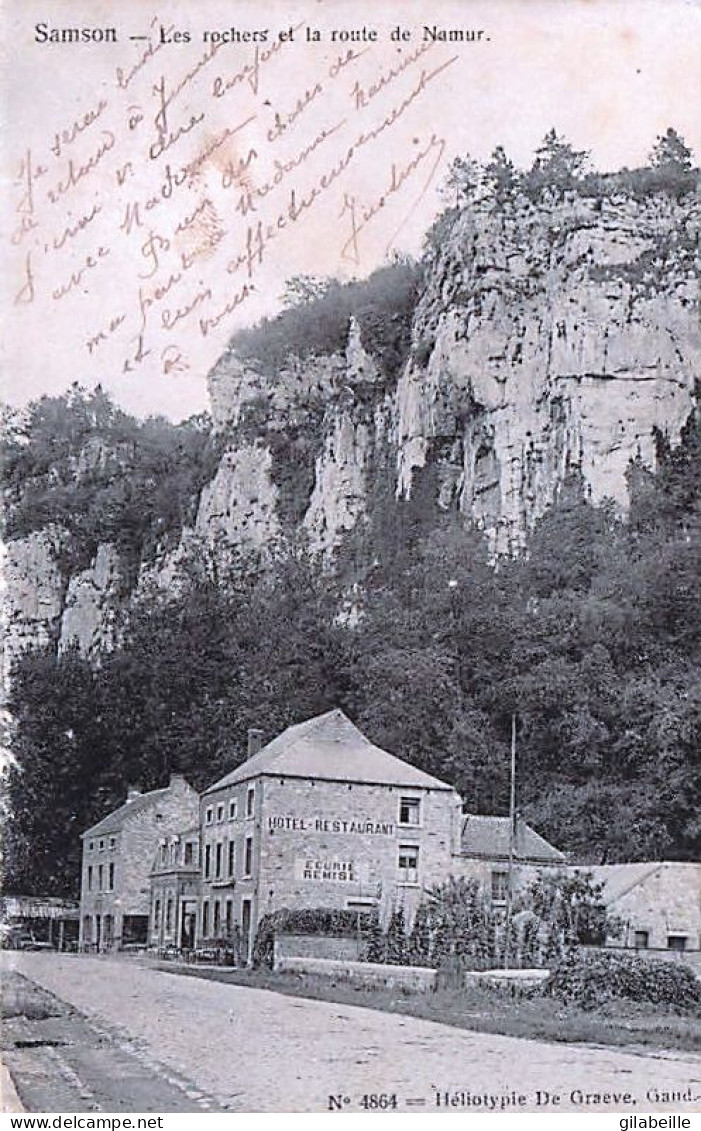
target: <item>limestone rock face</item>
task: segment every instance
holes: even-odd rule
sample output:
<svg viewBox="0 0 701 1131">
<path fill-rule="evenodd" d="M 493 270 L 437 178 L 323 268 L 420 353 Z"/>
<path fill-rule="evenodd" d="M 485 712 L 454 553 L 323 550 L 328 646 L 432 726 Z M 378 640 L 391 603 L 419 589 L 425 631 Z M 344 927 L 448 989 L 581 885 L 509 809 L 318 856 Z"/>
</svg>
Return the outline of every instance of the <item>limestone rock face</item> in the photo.
<svg viewBox="0 0 701 1131">
<path fill-rule="evenodd" d="M 676 441 L 691 409 L 701 354 L 698 296 L 698 210 L 683 210 L 667 197 L 653 197 L 648 202 L 571 200 L 537 208 L 524 198 L 509 209 L 461 216 L 441 251 L 416 314 L 414 353 L 399 383 L 396 400 L 396 437 L 399 493 L 410 494 L 415 470 L 433 459 L 441 465 L 442 504 L 454 506 L 489 532 L 494 552 L 513 552 L 522 546 L 528 529 L 552 502 L 568 471 L 579 470 L 595 503 L 609 497 L 625 512 L 628 500 L 626 473 L 631 459 L 655 466 L 654 428 Z"/>
<path fill-rule="evenodd" d="M 323 442 L 315 463 L 314 485 L 304 521 L 312 551 L 331 561 L 344 536 L 367 516 L 367 496 L 373 471 L 373 458 L 376 451 L 386 443 L 391 426 L 392 398 L 377 392 L 382 382 L 382 375 L 376 361 L 363 345 L 360 327 L 355 319 L 351 319 L 345 358 L 345 367 L 336 386 L 336 395 L 325 415 Z"/>
<path fill-rule="evenodd" d="M 227 351 L 208 376 L 213 423 L 223 453 L 213 478 L 201 491 L 195 520 L 179 534 L 165 529 L 161 548 L 126 568 L 112 544 L 101 545 L 90 566 L 71 577 L 62 576 L 62 532 L 52 527 L 10 542 L 4 572 L 8 656 L 42 643 L 65 649 L 73 641 L 90 657 L 118 642 L 121 623 L 134 599 L 169 599 L 205 574 L 217 579 L 219 565 L 248 550 L 264 556 L 275 543 L 301 534 L 323 565 L 331 567 L 347 539 L 380 529 L 394 506 L 413 496 L 420 519 L 435 523 L 435 505 L 487 531 L 493 557 L 519 552 L 535 522 L 553 502 L 568 475 L 577 471 L 594 503 L 610 498 L 623 515 L 628 505 L 628 469 L 633 459 L 655 467 L 655 429 L 675 445 L 694 405 L 701 368 L 699 305 L 699 201 L 656 194 L 641 200 L 553 195 L 535 204 L 524 196 L 499 205 L 479 200 L 449 219 L 425 275 L 423 291 L 414 310 L 396 315 L 391 303 L 351 318 L 332 353 L 291 354 L 274 366 L 261 336 L 262 356 L 247 359 Z M 128 455 L 89 437 L 73 469 L 77 481 L 94 469 L 118 477 Z M 411 347 L 405 356 L 410 317 Z"/>
<path fill-rule="evenodd" d="M 117 548 L 110 543 L 100 544 L 94 559 L 89 568 L 74 575 L 68 585 L 63 610 L 58 648 L 60 653 L 75 645 L 83 656 L 93 656 L 102 651 L 111 650 L 117 642 L 125 595 L 125 583 L 123 567 Z"/>
<path fill-rule="evenodd" d="M 6 665 L 27 648 L 42 647 L 55 641 L 59 634 L 65 586 L 57 560 L 62 534 L 53 526 L 21 538 L 9 541 L 6 546 L 3 568 L 4 594 L 4 656 Z"/>
<path fill-rule="evenodd" d="M 254 444 L 248 444 L 228 449 L 224 454 L 214 478 L 202 491 L 195 527 L 196 534 L 203 537 L 212 548 L 220 541 L 227 544 L 241 544 L 260 549 L 271 543 L 280 529 L 275 507 L 277 493 L 271 477 L 271 453 L 265 446 Z"/>
</svg>

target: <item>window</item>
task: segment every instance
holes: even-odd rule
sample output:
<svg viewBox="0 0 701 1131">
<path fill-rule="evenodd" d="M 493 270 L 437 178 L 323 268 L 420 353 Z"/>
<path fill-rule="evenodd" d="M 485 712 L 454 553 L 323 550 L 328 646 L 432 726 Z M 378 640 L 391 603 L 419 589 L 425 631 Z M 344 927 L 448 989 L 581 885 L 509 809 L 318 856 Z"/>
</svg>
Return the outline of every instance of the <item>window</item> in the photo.
<svg viewBox="0 0 701 1131">
<path fill-rule="evenodd" d="M 101 863 L 98 868 L 98 890 L 103 892 L 104 874 L 104 867 Z"/>
<path fill-rule="evenodd" d="M 113 862 L 110 862 L 108 869 L 108 890 L 110 891 L 114 890 L 115 866 Z"/>
<path fill-rule="evenodd" d="M 116 844 L 116 838 L 112 835 L 109 839 L 109 847 L 110 849 L 114 849 Z"/>
<path fill-rule="evenodd" d="M 205 823 L 208 825 L 212 824 L 213 820 L 213 807 L 207 807 L 205 815 Z"/>
<path fill-rule="evenodd" d="M 102 851 L 104 850 L 105 843 L 103 839 L 102 838 L 99 842 L 99 850 Z"/>
<path fill-rule="evenodd" d="M 232 933 L 233 923 L 233 903 L 232 899 L 226 899 L 225 924 L 225 933 L 227 937 L 230 937 Z"/>
<path fill-rule="evenodd" d="M 193 842 L 186 842 L 184 846 L 184 865 L 192 865 L 194 861 L 194 846 Z"/>
<path fill-rule="evenodd" d="M 215 856 L 215 878 L 220 879 L 222 875 L 222 858 L 223 846 L 221 842 L 216 843 Z"/>
<path fill-rule="evenodd" d="M 165 865 L 167 862 L 167 846 L 165 843 L 160 846 L 160 858 L 161 864 Z"/>
<path fill-rule="evenodd" d="M 166 905 L 166 918 L 165 929 L 170 932 L 172 928 L 173 912 L 173 902 L 172 898 L 169 898 Z"/>
<path fill-rule="evenodd" d="M 209 930 L 209 903 L 205 900 L 202 905 L 202 934 L 205 939 L 208 936 Z"/>
<path fill-rule="evenodd" d="M 400 845 L 399 850 L 398 866 L 399 872 L 399 879 L 401 883 L 412 884 L 418 884 L 418 870 L 419 848 L 415 845 Z"/>
<path fill-rule="evenodd" d="M 153 929 L 158 930 L 160 922 L 160 912 L 161 906 L 160 899 L 156 899 L 154 904 L 153 921 Z"/>
<path fill-rule="evenodd" d="M 224 819 L 224 805 L 220 803 L 217 807 L 217 822 L 222 822 Z"/>
<path fill-rule="evenodd" d="M 219 936 L 220 932 L 220 901 L 216 900 L 214 903 L 213 926 L 213 933 L 215 938 Z"/>
<path fill-rule="evenodd" d="M 231 799 L 229 803 L 229 820 L 233 820 L 236 819 L 237 813 L 237 804 L 236 799 Z"/>
<path fill-rule="evenodd" d="M 211 872 L 211 844 L 205 844 L 204 867 L 204 878 L 209 880 Z"/>
<path fill-rule="evenodd" d="M 420 822 L 420 798 L 401 797 L 399 805 L 399 824 L 406 825 L 418 826 Z"/>
<path fill-rule="evenodd" d="M 248 877 L 252 872 L 253 848 L 253 838 L 249 836 L 245 841 L 244 868 L 244 875 Z"/>
<path fill-rule="evenodd" d="M 87 885 L 88 891 L 92 891 L 93 879 L 93 866 L 89 865 L 87 869 Z"/>
<path fill-rule="evenodd" d="M 233 877 L 235 874 L 235 841 L 230 840 L 228 846 L 228 873 L 229 877 Z"/>
<path fill-rule="evenodd" d="M 671 950 L 682 951 L 686 950 L 687 944 L 687 936 L 681 935 L 669 935 L 667 939 L 667 948 Z"/>
<path fill-rule="evenodd" d="M 88 847 L 90 851 L 94 850 L 94 841 L 90 841 Z"/>
<path fill-rule="evenodd" d="M 246 804 L 246 817 L 252 817 L 254 814 L 255 792 L 255 786 L 250 786 L 247 791 Z"/>
<path fill-rule="evenodd" d="M 647 949 L 649 946 L 649 932 L 645 930 L 636 930 L 634 934 L 634 945 L 636 949 Z"/>
<path fill-rule="evenodd" d="M 508 899 L 508 895 L 509 879 L 507 871 L 499 870 L 494 870 L 491 874 L 491 897 L 493 903 L 506 903 Z"/>
</svg>

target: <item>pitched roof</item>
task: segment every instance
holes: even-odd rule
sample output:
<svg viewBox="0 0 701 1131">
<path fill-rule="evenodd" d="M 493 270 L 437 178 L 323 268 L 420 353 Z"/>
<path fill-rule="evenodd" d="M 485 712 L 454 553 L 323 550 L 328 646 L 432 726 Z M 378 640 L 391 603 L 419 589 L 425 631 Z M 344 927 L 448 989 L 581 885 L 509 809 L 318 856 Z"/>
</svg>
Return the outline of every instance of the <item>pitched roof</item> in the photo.
<svg viewBox="0 0 701 1131">
<path fill-rule="evenodd" d="M 453 787 L 374 745 L 338 708 L 288 728 L 259 751 L 207 789 L 207 793 L 262 775 L 278 776 L 359 783 L 380 784 L 450 791 Z"/>
<path fill-rule="evenodd" d="M 131 817 L 136 813 L 144 811 L 169 792 L 167 788 L 162 788 L 142 794 L 127 802 L 106 816 L 96 824 L 80 835 L 83 837 L 100 835 L 120 831 L 127 817 Z"/>
<path fill-rule="evenodd" d="M 600 865 L 589 867 L 583 866 L 577 870 L 592 872 L 595 882 L 604 884 L 603 898 L 606 904 L 614 902 L 665 866 L 659 862 L 634 862 L 628 863 L 605 865 Z"/>
<path fill-rule="evenodd" d="M 510 824 L 510 817 L 470 815 L 465 818 L 461 838 L 461 855 L 480 857 L 509 859 Z M 565 856 L 536 832 L 533 828 L 520 819 L 517 824 L 514 858 L 518 860 L 526 860 L 547 863 L 565 863 Z"/>
</svg>

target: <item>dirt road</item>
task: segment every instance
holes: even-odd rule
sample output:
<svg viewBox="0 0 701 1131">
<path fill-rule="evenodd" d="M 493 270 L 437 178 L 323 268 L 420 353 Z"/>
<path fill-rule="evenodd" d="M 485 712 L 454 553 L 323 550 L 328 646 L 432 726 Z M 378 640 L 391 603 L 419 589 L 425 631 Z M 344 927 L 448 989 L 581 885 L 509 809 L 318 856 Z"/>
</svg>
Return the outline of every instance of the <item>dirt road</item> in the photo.
<svg viewBox="0 0 701 1131">
<path fill-rule="evenodd" d="M 327 1110 L 332 1102 L 349 1111 L 363 1110 L 363 1097 L 396 1096 L 398 1111 L 560 1110 L 641 1112 L 661 1108 L 687 1113 L 701 1111 L 701 1064 L 693 1054 L 636 1054 L 615 1049 L 553 1044 L 471 1032 L 401 1015 L 280 995 L 272 992 L 190 978 L 150 969 L 138 961 L 30 953 L 5 955 L 3 961 L 70 1004 L 164 1078 L 173 1074 L 217 1108 L 248 1112 L 282 1111 L 311 1112 Z"/>
</svg>

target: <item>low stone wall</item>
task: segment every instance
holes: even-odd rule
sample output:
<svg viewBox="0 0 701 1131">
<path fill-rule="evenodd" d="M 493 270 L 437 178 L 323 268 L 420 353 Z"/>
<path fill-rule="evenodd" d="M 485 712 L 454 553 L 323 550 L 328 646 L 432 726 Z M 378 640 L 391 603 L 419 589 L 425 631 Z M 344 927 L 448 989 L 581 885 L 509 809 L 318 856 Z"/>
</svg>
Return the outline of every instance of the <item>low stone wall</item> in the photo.
<svg viewBox="0 0 701 1131">
<path fill-rule="evenodd" d="M 464 985 L 478 984 L 504 988 L 515 987 L 527 989 L 534 989 L 544 984 L 547 980 L 550 973 L 548 969 L 496 969 L 481 971 L 467 971 L 464 975 Z"/>
<path fill-rule="evenodd" d="M 434 989 L 436 982 L 436 970 L 430 968 L 314 958 L 292 957 L 277 957 L 274 968 L 277 972 L 313 975 L 344 980 L 357 985 L 372 987 L 393 988 L 416 993 L 424 993 Z"/>
<path fill-rule="evenodd" d="M 344 961 L 360 961 L 363 956 L 363 942 L 353 937 L 337 937 L 315 934 L 305 935 L 277 934 L 274 941 L 274 966 L 276 967 L 279 959 L 295 957 L 302 958 L 317 958 Z"/>
</svg>

